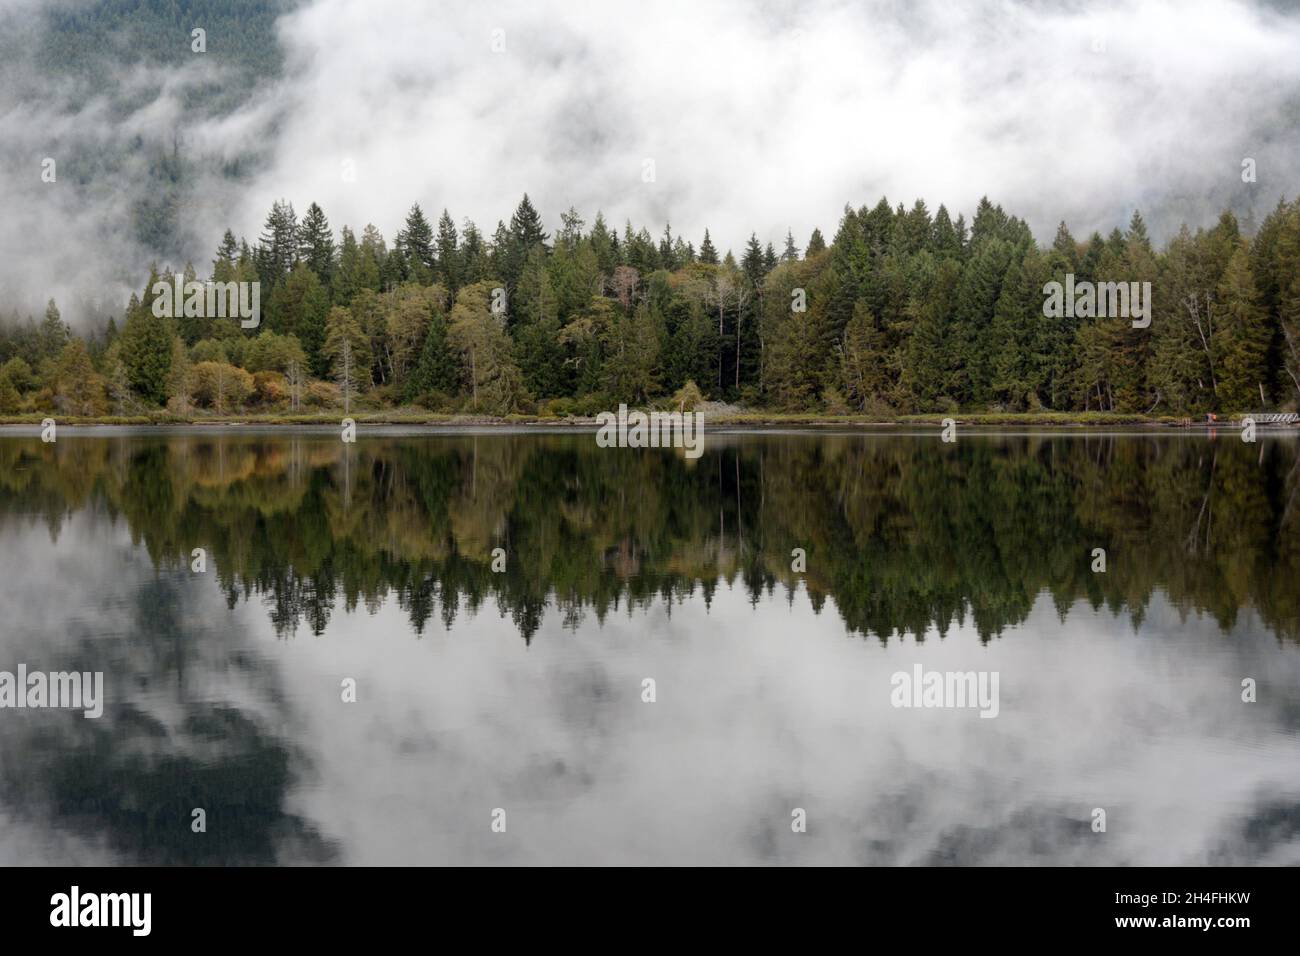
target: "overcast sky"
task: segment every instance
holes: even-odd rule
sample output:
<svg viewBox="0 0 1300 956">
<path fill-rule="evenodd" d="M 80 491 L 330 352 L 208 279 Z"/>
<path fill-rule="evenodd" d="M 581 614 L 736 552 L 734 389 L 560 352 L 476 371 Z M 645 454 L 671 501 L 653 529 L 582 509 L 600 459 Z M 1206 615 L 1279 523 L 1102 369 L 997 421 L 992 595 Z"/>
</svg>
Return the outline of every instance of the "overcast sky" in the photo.
<svg viewBox="0 0 1300 956">
<path fill-rule="evenodd" d="M 273 198 L 321 203 L 335 228 L 374 222 L 391 241 L 410 203 L 474 220 L 488 234 L 527 190 L 553 232 L 564 208 L 661 231 L 666 221 L 697 245 L 707 225 L 719 247 L 738 250 L 751 231 L 779 246 L 789 227 L 802 247 L 814 225 L 831 237 L 844 204 L 915 200 L 969 214 L 982 194 L 1027 219 L 1042 242 L 1064 218 L 1078 236 L 1124 224 L 1138 206 L 1161 239 L 1182 221 L 1207 225 L 1227 203 L 1264 214 L 1281 196 L 1299 193 L 1300 14 L 1272 5 L 1234 0 L 1031 3 L 991 0 L 964 3 L 696 0 L 647 4 L 555 2 L 411 3 L 406 0 L 314 0 L 277 21 L 287 70 L 222 120 L 190 119 L 181 105 L 188 86 L 223 69 L 221 35 L 208 36 L 209 52 L 166 72 L 162 94 L 125 117 L 110 117 L 103 101 L 69 102 L 52 83 L 44 96 L 0 96 L 0 308 L 80 291 L 112 300 L 152 255 L 131 241 L 129 205 L 146 171 L 143 157 L 111 182 L 39 189 L 39 159 L 134 143 L 170 143 L 176 133 L 205 176 L 186 211 L 190 237 L 158 258 L 207 267 L 223 228 L 255 238 Z M 214 171 L 235 160 L 254 174 L 236 190 Z M 30 0 L 0 0 L 12 23 L 42 9 Z M 122 72 L 116 84 L 146 86 L 160 79 L 145 66 Z M 1257 183 L 1241 182 L 1245 157 L 1257 160 Z"/>
</svg>

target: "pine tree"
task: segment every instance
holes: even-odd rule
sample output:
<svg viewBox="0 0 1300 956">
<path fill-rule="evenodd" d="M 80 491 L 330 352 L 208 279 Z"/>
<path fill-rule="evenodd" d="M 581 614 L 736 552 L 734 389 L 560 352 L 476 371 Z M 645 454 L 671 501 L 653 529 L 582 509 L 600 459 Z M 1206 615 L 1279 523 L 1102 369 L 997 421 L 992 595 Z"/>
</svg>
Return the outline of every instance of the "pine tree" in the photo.
<svg viewBox="0 0 1300 956">
<path fill-rule="evenodd" d="M 1164 402 L 1163 411 L 1182 413 L 1209 411 L 1213 406 L 1213 395 L 1208 388 L 1211 378 L 1209 359 L 1204 343 L 1192 320 L 1195 316 L 1189 309 L 1194 303 L 1199 309 L 1205 302 L 1195 271 L 1194 239 L 1185 225 L 1167 248 L 1160 283 L 1153 288 L 1157 319 L 1152 322 L 1152 358 L 1148 375 L 1151 386 Z"/>
<path fill-rule="evenodd" d="M 153 296 L 149 293 L 145 299 L 130 310 L 119 339 L 121 360 L 124 367 L 127 382 L 134 393 L 150 404 L 160 406 L 166 402 L 172 355 L 173 319 L 154 317 L 151 307 Z M 158 277 L 151 274 L 149 289 Z"/>
<path fill-rule="evenodd" d="M 391 277 L 394 272 L 400 272 L 401 255 L 389 253 L 384 237 L 373 224 L 367 224 L 362 233 L 360 245 L 360 264 L 358 276 L 359 286 L 358 290 L 369 289 L 376 292 L 385 288 L 386 276 Z M 394 268 L 394 264 L 398 264 L 398 268 Z"/>
<path fill-rule="evenodd" d="M 401 271 L 400 280 L 411 280 L 423 285 L 430 284 L 433 280 L 435 265 L 432 228 L 425 217 L 419 204 L 415 202 L 408 213 L 404 227 L 397 235 L 397 248 L 401 262 Z"/>
<path fill-rule="evenodd" d="M 445 287 L 450 295 L 454 297 L 461 283 L 462 271 L 461 252 L 458 246 L 458 238 L 456 226 L 445 208 L 440 216 L 436 241 L 437 259 L 437 278 Z"/>
<path fill-rule="evenodd" d="M 561 229 L 557 237 L 556 250 L 566 252 L 571 255 L 575 253 L 579 242 L 582 240 L 584 220 L 572 205 L 568 210 L 561 214 Z"/>
<path fill-rule="evenodd" d="M 890 386 L 882 358 L 885 351 L 884 335 L 876 319 L 863 301 L 859 301 L 836 349 L 839 367 L 838 384 L 853 407 L 860 411 L 867 409 L 874 401 L 883 400 Z"/>
<path fill-rule="evenodd" d="M 914 255 L 931 246 L 934 228 L 927 206 L 922 199 L 917 199 L 911 210 L 902 215 L 896 227 L 894 247 L 903 255 Z"/>
<path fill-rule="evenodd" d="M 1279 394 L 1287 396 L 1291 403 L 1300 402 L 1300 201 L 1293 201 L 1291 205 L 1274 213 L 1276 234 L 1266 270 L 1276 290 L 1274 297 L 1276 302 L 1275 323 L 1277 330 L 1275 351 L 1282 359 L 1277 381 Z"/>
<path fill-rule="evenodd" d="M 1031 349 L 1036 318 L 1041 317 L 1041 300 L 1027 284 L 1023 260 L 1014 256 L 1004 274 L 989 331 L 992 340 L 991 357 L 988 368 L 992 378 L 989 389 L 994 400 L 1014 410 L 1022 410 L 1030 403 L 1028 397 L 1036 389 L 1031 367 Z"/>
<path fill-rule="evenodd" d="M 62 352 L 70 337 L 69 327 L 62 321 L 61 314 L 52 297 L 48 302 L 43 319 L 39 327 L 39 350 L 42 357 L 56 360 Z"/>
<path fill-rule="evenodd" d="M 467 219 L 462 223 L 461 236 L 461 267 L 460 286 L 482 280 L 488 273 L 488 250 L 476 225 Z"/>
<path fill-rule="evenodd" d="M 448 338 L 448 329 L 446 317 L 440 309 L 431 315 L 415 368 L 406 380 L 404 398 L 408 403 L 434 393 L 451 396 L 455 393 L 458 379 L 458 366 Z"/>
<path fill-rule="evenodd" d="M 559 339 L 560 328 L 559 303 L 543 251 L 536 245 L 530 252 L 520 277 L 511 307 L 512 321 L 506 326 L 513 329 L 516 342 L 516 357 L 527 388 L 532 396 L 541 399 L 554 397 L 564 393 L 564 351 Z"/>
<path fill-rule="evenodd" d="M 755 234 L 751 233 L 751 237 L 747 244 L 741 263 L 741 270 L 752 289 L 756 288 L 762 282 L 765 272 L 764 250 L 760 245 Z"/>
<path fill-rule="evenodd" d="M 788 229 L 783 251 L 781 255 L 781 261 L 785 263 L 793 263 L 799 261 L 799 251 L 794 242 L 792 231 Z"/>
<path fill-rule="evenodd" d="M 814 228 L 809 240 L 805 254 L 805 258 L 812 258 L 825 250 L 826 246 L 824 239 L 819 228 Z"/>
<path fill-rule="evenodd" d="M 540 217 L 526 193 L 525 193 L 511 218 L 510 227 L 510 235 L 521 251 L 525 254 L 535 246 L 541 246 L 545 249 L 548 236 L 543 229 Z"/>
<path fill-rule="evenodd" d="M 349 304 L 354 296 L 364 285 L 361 249 L 350 227 L 344 226 L 342 230 L 342 237 L 337 266 L 332 285 L 333 299 L 335 303 L 345 306 Z"/>
<path fill-rule="evenodd" d="M 1216 298 L 1219 305 L 1219 326 L 1222 336 L 1219 388 L 1218 392 L 1221 406 L 1225 411 L 1244 411 L 1265 407 L 1268 403 L 1266 383 L 1269 377 L 1267 362 L 1272 336 L 1266 311 L 1258 305 L 1256 284 L 1250 262 L 1249 245 L 1244 241 L 1239 241 L 1237 249 L 1230 260 L 1218 288 Z"/>
<path fill-rule="evenodd" d="M 328 292 L 317 275 L 304 260 L 295 265 L 285 282 L 276 288 L 267 307 L 267 314 L 264 327 L 277 333 L 295 335 L 303 338 L 311 334 L 308 330 L 309 324 L 319 331 L 323 324 L 323 315 L 328 306 Z M 314 350 L 303 341 L 310 354 Z M 320 339 L 314 339 L 314 346 L 318 346 Z"/>
<path fill-rule="evenodd" d="M 604 388 L 613 400 L 630 404 L 643 402 L 657 389 L 656 372 L 659 355 L 660 329 L 658 325 L 659 317 L 644 304 L 632 313 L 619 315 L 613 323 L 605 361 L 603 366 Z"/>
<path fill-rule="evenodd" d="M 328 221 L 320 207 L 312 201 L 299 227 L 299 258 L 315 273 L 322 283 L 329 284 L 335 267 L 335 250 L 333 236 Z"/>
<path fill-rule="evenodd" d="M 1079 265 L 1079 254 L 1078 245 L 1064 221 L 1060 221 L 1052 246 L 1052 251 L 1055 255 L 1054 264 L 1066 272 L 1073 272 Z"/>
<path fill-rule="evenodd" d="M 292 205 L 285 200 L 275 201 L 267 218 L 255 257 L 260 280 L 264 287 L 262 295 L 266 295 L 288 276 L 298 257 L 298 224 Z"/>
<path fill-rule="evenodd" d="M 602 214 L 597 212 L 590 235 L 590 242 L 595 255 L 600 273 L 609 276 L 620 263 L 619 251 L 616 234 L 609 229 Z"/>
<path fill-rule="evenodd" d="M 239 255 L 239 246 L 232 231 L 228 228 L 224 233 L 222 242 L 216 251 L 213 263 L 213 276 L 216 281 L 230 281 L 229 277 L 234 271 Z"/>
<path fill-rule="evenodd" d="M 495 257 L 493 266 L 505 281 L 505 288 L 512 294 L 524 265 L 533 247 L 540 247 L 544 254 L 547 249 L 546 241 L 548 237 L 543 229 L 540 217 L 526 193 L 512 215 L 508 230 L 500 224 L 493 243 Z"/>
<path fill-rule="evenodd" d="M 956 314 L 961 322 L 959 351 L 962 367 L 956 398 L 960 404 L 983 408 L 993 400 L 992 383 L 992 360 L 994 345 L 990 332 L 1003 278 L 1014 252 L 1010 244 L 991 235 L 978 242 L 972 241 L 972 251 L 965 265 L 956 303 Z"/>
<path fill-rule="evenodd" d="M 676 260 L 675 246 L 671 231 L 671 224 L 666 224 L 663 236 L 660 241 L 658 248 L 660 264 L 662 268 L 673 271 L 680 267 L 681 263 Z"/>
<path fill-rule="evenodd" d="M 712 242 L 708 229 L 706 228 L 704 236 L 699 253 L 699 261 L 704 264 L 711 265 L 717 265 L 719 261 L 717 250 Z"/>
<path fill-rule="evenodd" d="M 961 275 L 961 265 L 953 258 L 939 259 L 932 274 L 923 275 L 923 285 L 909 307 L 913 324 L 913 333 L 907 342 L 904 366 L 904 386 L 920 411 L 949 410 L 958 389 L 958 351 L 952 323 Z"/>
</svg>

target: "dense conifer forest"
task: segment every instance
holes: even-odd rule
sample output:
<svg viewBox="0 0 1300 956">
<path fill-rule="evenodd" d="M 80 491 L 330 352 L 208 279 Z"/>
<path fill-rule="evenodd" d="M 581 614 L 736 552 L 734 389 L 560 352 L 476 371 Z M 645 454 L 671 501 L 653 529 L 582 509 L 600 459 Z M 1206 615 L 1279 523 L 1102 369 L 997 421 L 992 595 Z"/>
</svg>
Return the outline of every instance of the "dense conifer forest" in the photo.
<svg viewBox="0 0 1300 956">
<path fill-rule="evenodd" d="M 707 229 L 697 244 L 665 227 L 657 239 L 646 229 L 614 228 L 598 213 L 590 224 L 570 209 L 552 235 L 528 197 L 489 235 L 444 211 L 434 221 L 416 204 L 390 243 L 374 225 L 337 232 L 315 202 L 300 217 L 289 201 L 276 202 L 253 241 L 226 232 L 203 274 L 186 265 L 185 281 L 260 282 L 261 324 L 245 330 L 236 318 L 155 314 L 156 283 L 175 277 L 156 268 L 121 314 L 87 335 L 72 332 L 52 300 L 41 320 L 10 315 L 0 331 L 0 413 L 128 414 L 164 409 L 184 415 L 383 409 L 411 405 L 443 413 L 581 415 L 618 405 L 710 400 L 778 411 L 881 416 L 920 412 L 1109 412 L 1185 416 L 1294 406 L 1300 389 L 1300 202 L 1281 203 L 1250 236 L 1228 212 L 1211 229 L 1184 230 L 1158 250 L 1136 211 L 1126 229 L 1078 240 L 1062 222 L 1050 247 L 1040 247 L 1023 221 L 984 198 L 969 221 L 924 203 L 847 207 L 829 243 L 818 229 L 802 243 L 789 233 L 780 251 L 752 235 L 739 254 L 720 250 Z M 1045 315 L 1044 287 L 1071 276 L 1074 283 L 1151 283 L 1153 320 L 1143 329 L 1125 316 Z"/>
</svg>

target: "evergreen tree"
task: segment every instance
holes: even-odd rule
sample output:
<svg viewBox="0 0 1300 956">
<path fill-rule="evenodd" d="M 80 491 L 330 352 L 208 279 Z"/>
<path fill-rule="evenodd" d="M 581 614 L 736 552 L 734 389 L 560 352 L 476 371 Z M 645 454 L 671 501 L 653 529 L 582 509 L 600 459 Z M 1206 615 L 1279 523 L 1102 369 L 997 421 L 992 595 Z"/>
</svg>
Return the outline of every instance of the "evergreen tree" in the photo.
<svg viewBox="0 0 1300 956">
<path fill-rule="evenodd" d="M 119 339 L 120 353 L 125 372 L 126 381 L 133 393 L 154 406 L 161 406 L 167 399 L 172 355 L 173 319 L 154 317 L 151 306 L 153 299 L 151 291 L 143 301 L 130 308 Z M 158 275 L 152 273 L 149 284 L 150 291 Z"/>
<path fill-rule="evenodd" d="M 312 201 L 299 227 L 299 258 L 314 272 L 321 282 L 327 285 L 331 280 L 335 266 L 335 249 L 333 236 L 328 221 L 319 205 Z"/>
<path fill-rule="evenodd" d="M 860 300 L 856 305 L 853 316 L 847 324 L 837 350 L 839 367 L 838 384 L 844 395 L 857 411 L 866 410 L 874 401 L 883 400 L 890 386 L 886 369 L 879 357 L 885 352 L 884 334 L 877 320 L 871 313 L 865 302 Z"/>
<path fill-rule="evenodd" d="M 597 212 L 590 235 L 590 244 L 595 255 L 600 273 L 609 276 L 620 263 L 619 251 L 616 234 L 608 228 L 602 214 Z"/>
<path fill-rule="evenodd" d="M 677 261 L 674 242 L 671 232 L 671 224 L 666 224 L 663 236 L 660 241 L 658 248 L 660 266 L 670 271 L 676 270 L 682 263 Z"/>
<path fill-rule="evenodd" d="M 510 227 L 510 235 L 521 251 L 525 254 L 535 246 L 541 246 L 545 250 L 548 235 L 543 230 L 540 217 L 527 194 L 525 193 L 511 218 Z"/>
<path fill-rule="evenodd" d="M 431 315 L 415 368 L 406 380 L 404 398 L 408 403 L 433 393 L 451 396 L 455 394 L 459 372 L 455 356 L 448 339 L 448 329 L 446 317 L 440 309 Z"/>
<path fill-rule="evenodd" d="M 764 252 L 757 239 L 755 234 L 751 233 L 751 237 L 747 244 L 746 249 L 741 261 L 741 270 L 751 288 L 756 288 L 761 283 L 765 273 L 765 267 Z"/>
<path fill-rule="evenodd" d="M 699 262 L 709 265 L 717 265 L 719 261 L 717 251 L 712 242 L 710 236 L 708 229 L 706 228 L 704 236 L 699 253 Z"/>
<path fill-rule="evenodd" d="M 799 251 L 794 242 L 792 231 L 788 229 L 785 241 L 784 249 L 781 255 L 781 261 L 785 263 L 793 263 L 799 261 Z"/>
<path fill-rule="evenodd" d="M 297 218 L 292 205 L 285 200 L 275 202 L 266 220 L 255 258 L 260 280 L 264 287 L 261 295 L 266 296 L 281 282 L 286 279 L 297 259 L 299 250 Z"/>
<path fill-rule="evenodd" d="M 901 255 L 914 255 L 930 247 L 933 238 L 934 228 L 927 206 L 923 200 L 917 199 L 911 210 L 900 217 L 895 230 L 895 247 Z"/>
<path fill-rule="evenodd" d="M 1259 306 L 1255 278 L 1251 269 L 1249 245 L 1240 240 L 1237 249 L 1230 259 L 1217 290 L 1218 328 L 1222 330 L 1222 340 L 1218 394 L 1221 407 L 1226 411 L 1237 412 L 1267 407 L 1267 385 L 1269 374 L 1267 363 L 1272 336 L 1266 311 Z"/>
<path fill-rule="evenodd" d="M 476 225 L 467 219 L 462 223 L 461 264 L 460 286 L 480 281 L 488 274 L 488 250 Z"/>
<path fill-rule="evenodd" d="M 456 226 L 445 208 L 439 220 L 436 243 L 437 257 L 437 278 L 445 287 L 450 295 L 454 297 L 461 283 L 462 269 L 461 251 L 458 247 L 458 238 Z"/>
<path fill-rule="evenodd" d="M 410 280 L 424 285 L 431 284 L 435 272 L 434 246 L 433 232 L 418 203 L 414 203 L 408 213 L 404 227 L 397 235 L 396 247 L 401 266 L 399 281 Z"/>
<path fill-rule="evenodd" d="M 992 340 L 991 359 L 988 367 L 992 377 L 989 391 L 993 400 L 1013 410 L 1022 410 L 1031 403 L 1029 396 L 1036 393 L 1036 383 L 1032 365 L 1033 332 L 1041 313 L 1041 294 L 1036 296 L 1026 284 L 1024 262 L 1018 257 L 1013 257 L 1004 274 L 989 331 Z"/>
<path fill-rule="evenodd" d="M 508 231 L 499 225 L 493 245 L 496 258 L 493 264 L 505 281 L 505 289 L 513 293 L 520 274 L 531 251 L 537 246 L 545 254 L 547 235 L 543 230 L 540 217 L 526 193 L 512 215 Z"/>
<path fill-rule="evenodd" d="M 178 332 L 186 345 L 190 345 L 211 333 L 212 319 L 206 315 L 206 305 L 196 314 L 190 314 L 190 310 L 182 310 L 182 302 L 175 302 L 172 306 Z M 190 283 L 197 281 L 196 269 L 188 262 L 182 274 L 183 288 L 190 289 Z M 168 283 L 173 282 L 173 276 L 163 276 Z"/>
<path fill-rule="evenodd" d="M 517 360 L 529 393 L 540 400 L 553 397 L 564 393 L 563 369 L 564 353 L 559 337 L 560 330 L 559 303 L 541 246 L 533 246 L 519 280 L 512 305 L 513 321 L 506 326 L 515 330 Z"/>
<path fill-rule="evenodd" d="M 904 385 L 919 411 L 948 410 L 955 405 L 955 398 L 959 390 L 958 367 L 959 359 L 954 323 L 956 302 L 961 276 L 961 265 L 953 258 L 941 258 L 931 272 L 923 275 L 921 288 L 909 307 L 913 322 L 913 333 L 907 343 L 904 367 Z"/>
<path fill-rule="evenodd" d="M 660 332 L 657 316 L 644 304 L 633 313 L 620 315 L 614 320 L 603 369 L 605 390 L 613 401 L 635 404 L 644 402 L 657 390 L 656 371 L 659 355 Z"/>
<path fill-rule="evenodd" d="M 42 358 L 55 359 L 61 355 L 70 337 L 70 332 L 67 325 L 62 321 L 61 314 L 53 298 L 48 301 L 43 319 L 39 327 L 39 351 Z"/>
<path fill-rule="evenodd" d="M 395 273 L 400 273 L 402 257 L 397 254 L 390 254 L 383 236 L 373 224 L 368 224 L 363 230 L 360 245 L 359 291 L 364 288 L 377 292 L 387 287 Z"/>
<path fill-rule="evenodd" d="M 342 230 L 342 237 L 337 266 L 332 285 L 333 299 L 335 303 L 345 306 L 349 304 L 357 292 L 366 285 L 362 260 L 362 251 L 350 227 L 344 226 Z"/>
<path fill-rule="evenodd" d="M 1052 246 L 1052 250 L 1055 255 L 1054 262 L 1068 272 L 1073 272 L 1079 265 L 1079 252 L 1077 244 L 1064 221 L 1060 221 Z"/>
<path fill-rule="evenodd" d="M 230 281 L 229 277 L 234 271 L 239 255 L 239 246 L 232 231 L 228 228 L 223 235 L 223 239 L 216 251 L 213 263 L 213 276 L 216 281 Z"/>
<path fill-rule="evenodd" d="M 962 325 L 959 349 L 962 365 L 955 397 L 961 403 L 983 408 L 993 400 L 992 371 L 993 338 L 990 331 L 1002 281 L 1014 252 L 1008 242 L 989 235 L 977 242 L 973 239 L 970 257 L 965 265 L 956 300 L 956 313 Z"/>
</svg>

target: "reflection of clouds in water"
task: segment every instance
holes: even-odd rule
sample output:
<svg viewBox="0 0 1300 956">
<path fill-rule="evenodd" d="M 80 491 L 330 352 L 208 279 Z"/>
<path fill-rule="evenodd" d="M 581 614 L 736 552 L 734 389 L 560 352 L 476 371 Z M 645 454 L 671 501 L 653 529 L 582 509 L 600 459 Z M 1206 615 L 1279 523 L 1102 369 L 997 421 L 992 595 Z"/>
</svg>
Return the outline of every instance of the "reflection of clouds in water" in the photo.
<svg viewBox="0 0 1300 956">
<path fill-rule="evenodd" d="M 49 670 L 104 671 L 106 708 L 98 721 L 59 711 L 7 711 L 0 715 L 0 816 L 24 836 L 0 841 L 0 861 L 8 863 L 109 861 L 120 855 L 127 862 L 272 862 L 279 843 L 317 859 L 327 854 L 318 837 L 280 809 L 294 767 L 286 744 L 272 732 L 284 720 L 273 673 L 250 655 L 237 621 L 210 583 L 184 572 L 154 571 L 144 554 L 132 547 L 125 529 L 81 512 L 64 524 L 56 550 L 44 526 L 8 524 L 0 575 L 7 583 L 4 632 L 0 635 L 0 667 L 22 662 Z M 208 833 L 192 834 L 189 815 L 196 806 L 207 810 Z"/>
<path fill-rule="evenodd" d="M 491 611 L 415 642 L 396 607 L 337 619 L 325 639 L 282 644 L 285 683 L 313 732 L 302 742 L 319 774 L 318 785 L 296 792 L 293 807 L 341 842 L 347 863 L 517 862 L 530 863 L 982 863 L 1151 864 L 1297 862 L 1295 825 L 1286 821 L 1300 787 L 1298 741 L 1285 719 L 1285 692 L 1300 672 L 1293 650 L 1243 628 L 1224 638 L 1212 622 L 1179 616 L 1158 598 L 1137 635 L 1127 620 L 1077 607 L 1062 625 L 1048 601 L 1040 601 L 1030 621 L 984 647 L 966 627 L 939 641 L 879 644 L 846 637 L 833 607 L 813 618 L 804 597 L 751 609 L 746 596 L 721 589 L 707 618 L 699 602 L 634 616 L 610 615 L 603 630 L 590 621 L 568 633 L 551 612 L 530 649 Z M 928 669 L 987 669 L 1001 672 L 1002 716 L 982 721 L 973 712 L 894 710 L 888 703 L 889 675 L 918 661 Z M 1261 703 L 1240 704 L 1239 678 L 1251 669 L 1261 675 Z M 356 676 L 361 690 L 356 706 L 338 703 L 338 680 Z M 490 811 L 500 805 L 509 812 L 506 836 L 489 832 Z M 658 680 L 658 703 L 640 703 L 640 681 L 647 675 Z M 790 809 L 808 809 L 808 834 L 790 833 Z M 1106 808 L 1108 833 L 1091 833 L 1090 811 Z"/>
<path fill-rule="evenodd" d="M 1157 595 L 1136 633 L 1129 618 L 1076 605 L 1063 624 L 1045 597 L 1027 620 L 984 646 L 970 627 L 952 627 L 946 640 L 880 642 L 847 636 L 835 606 L 814 617 L 803 593 L 788 606 L 782 593 L 753 607 L 746 593 L 720 587 L 708 614 L 701 601 L 586 619 L 569 631 L 549 608 L 530 647 L 491 605 L 417 640 L 396 600 L 334 617 L 324 636 L 277 641 L 258 601 L 228 610 L 211 576 L 153 570 L 120 524 L 80 511 L 67 521 L 54 548 L 45 524 L 6 523 L 0 663 L 105 670 L 109 710 L 100 722 L 65 713 L 0 712 L 0 862 L 101 862 L 115 859 L 305 861 L 335 858 L 347 863 L 1064 863 L 1069 864 L 1296 863 L 1299 778 L 1296 647 L 1274 640 L 1245 613 L 1228 637 L 1208 617 L 1182 617 Z M 931 670 L 999 670 L 1001 716 L 981 721 L 974 711 L 896 710 L 889 705 L 890 674 L 918 663 Z M 187 811 L 197 804 L 209 809 L 209 833 L 191 837 Z M 1259 679 L 1260 703 L 1240 703 L 1241 677 Z M 1088 814 L 1096 805 L 1107 809 L 1108 833 L 1092 834 Z M 808 834 L 790 833 L 790 809 L 808 809 Z M 508 834 L 490 833 L 491 809 L 508 809 Z M 340 702 L 343 677 L 358 679 L 359 703 Z M 658 703 L 640 702 L 641 679 L 657 679 Z"/>
</svg>

